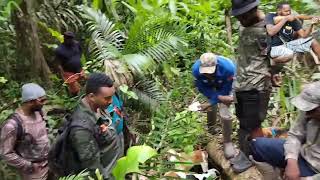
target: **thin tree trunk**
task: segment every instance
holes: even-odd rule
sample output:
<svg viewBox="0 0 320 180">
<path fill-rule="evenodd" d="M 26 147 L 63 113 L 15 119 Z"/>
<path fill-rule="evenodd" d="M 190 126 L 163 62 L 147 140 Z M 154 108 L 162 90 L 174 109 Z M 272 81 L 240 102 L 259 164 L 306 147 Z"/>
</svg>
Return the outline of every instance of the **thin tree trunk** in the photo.
<svg viewBox="0 0 320 180">
<path fill-rule="evenodd" d="M 231 22 L 230 11 L 231 10 L 227 9 L 225 11 L 225 17 L 226 27 L 227 35 L 228 43 L 231 47 L 233 52 L 234 49 L 232 45 L 233 45 L 232 40 L 232 27 Z"/>
<path fill-rule="evenodd" d="M 33 17 L 34 0 L 23 0 L 20 5 L 22 13 L 15 13 L 14 22 L 15 22 L 16 38 L 18 55 L 17 64 L 18 66 L 17 71 L 17 75 L 18 79 L 25 80 L 32 78 L 39 78 L 45 82 L 45 83 L 49 83 L 49 76 L 51 72 L 45 59 L 42 50 L 41 44 L 38 35 L 38 27 Z"/>
</svg>

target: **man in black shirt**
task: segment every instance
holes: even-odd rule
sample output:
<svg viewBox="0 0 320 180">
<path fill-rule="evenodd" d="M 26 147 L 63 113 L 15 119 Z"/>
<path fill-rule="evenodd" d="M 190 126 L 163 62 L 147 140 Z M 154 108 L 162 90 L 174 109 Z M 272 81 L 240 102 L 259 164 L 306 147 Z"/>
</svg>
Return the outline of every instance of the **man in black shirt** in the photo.
<svg viewBox="0 0 320 180">
<path fill-rule="evenodd" d="M 75 41 L 74 38 L 75 36 L 73 32 L 68 31 L 64 33 L 64 42 L 55 50 L 56 60 L 58 64 L 58 68 L 64 80 L 64 81 L 68 86 L 69 91 L 71 95 L 76 95 L 79 93 L 80 89 L 80 85 L 78 81 L 85 76 L 82 70 L 81 61 L 82 50 L 80 45 L 79 42 Z"/>
<path fill-rule="evenodd" d="M 320 44 L 314 39 L 309 35 L 312 31 L 313 25 L 317 22 L 316 18 L 312 19 L 312 23 L 310 27 L 306 30 L 303 29 L 301 24 L 296 16 L 291 15 L 291 6 L 287 3 L 280 3 L 277 7 L 277 13 L 271 13 L 267 15 L 265 20 L 266 24 L 267 31 L 269 36 L 271 36 L 271 46 L 272 46 L 270 54 L 271 58 L 276 58 L 280 57 L 289 59 L 292 58 L 294 53 L 299 52 L 307 52 L 312 49 L 320 58 Z M 279 22 L 275 23 L 275 17 L 281 17 Z"/>
</svg>

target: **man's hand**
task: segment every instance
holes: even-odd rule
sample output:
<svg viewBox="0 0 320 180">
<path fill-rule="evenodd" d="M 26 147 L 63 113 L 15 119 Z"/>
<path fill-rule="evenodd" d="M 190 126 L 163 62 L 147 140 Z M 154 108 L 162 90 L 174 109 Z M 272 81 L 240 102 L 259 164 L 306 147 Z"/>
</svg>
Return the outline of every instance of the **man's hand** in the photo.
<svg viewBox="0 0 320 180">
<path fill-rule="evenodd" d="M 311 20 L 311 24 L 318 24 L 320 19 L 318 18 L 320 17 L 313 17 Z"/>
<path fill-rule="evenodd" d="M 286 20 L 290 22 L 294 21 L 295 19 L 296 21 L 296 17 L 293 15 L 288 15 L 287 17 L 286 15 Z"/>
<path fill-rule="evenodd" d="M 285 170 L 285 180 L 300 180 L 300 172 L 297 160 L 293 159 L 289 159 L 288 158 L 287 163 Z"/>
<path fill-rule="evenodd" d="M 200 105 L 200 111 L 204 111 L 208 110 L 211 106 L 211 104 L 207 102 Z"/>
<path fill-rule="evenodd" d="M 218 98 L 222 103 L 226 105 L 230 105 L 233 101 L 233 96 L 218 96 Z"/>
<path fill-rule="evenodd" d="M 42 169 L 44 167 L 39 163 L 32 163 L 30 167 L 27 171 L 26 173 L 31 174 L 38 171 Z"/>
</svg>

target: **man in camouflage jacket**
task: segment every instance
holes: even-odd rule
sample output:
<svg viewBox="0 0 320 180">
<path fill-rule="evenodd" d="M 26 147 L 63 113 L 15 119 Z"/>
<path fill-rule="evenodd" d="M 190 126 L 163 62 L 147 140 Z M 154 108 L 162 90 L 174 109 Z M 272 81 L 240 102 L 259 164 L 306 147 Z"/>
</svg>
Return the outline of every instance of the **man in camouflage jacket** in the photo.
<svg viewBox="0 0 320 180">
<path fill-rule="evenodd" d="M 98 169 L 105 178 L 110 178 L 111 171 L 120 155 L 120 150 L 117 144 L 116 131 L 111 125 L 112 121 L 110 115 L 104 111 L 104 108 L 112 103 L 112 97 L 116 91 L 113 86 L 113 82 L 107 75 L 100 73 L 93 73 L 88 78 L 86 86 L 86 94 L 74 112 L 71 117 L 72 121 L 70 126 L 78 126 L 71 129 L 68 140 L 71 146 L 66 153 L 69 154 L 66 167 L 66 171 L 71 174 L 75 174 L 80 172 L 86 168 L 94 178 L 95 170 Z"/>
<path fill-rule="evenodd" d="M 240 122 L 240 128 L 238 134 L 239 138 L 240 150 L 245 153 L 247 157 L 250 153 L 249 144 L 249 139 L 259 136 L 262 136 L 261 124 L 266 117 L 271 87 L 269 59 L 267 55 L 268 51 L 268 37 L 264 21 L 264 16 L 262 12 L 258 10 L 259 0 L 232 0 L 232 14 L 240 21 L 241 25 L 239 45 L 237 49 L 237 66 L 238 68 L 235 86 L 236 104 L 236 114 Z M 244 164 L 251 164 L 242 156 L 238 156 L 238 162 L 248 162 L 240 165 L 244 168 L 249 166 L 244 166 Z M 235 170 L 244 169 L 234 165 Z"/>
</svg>

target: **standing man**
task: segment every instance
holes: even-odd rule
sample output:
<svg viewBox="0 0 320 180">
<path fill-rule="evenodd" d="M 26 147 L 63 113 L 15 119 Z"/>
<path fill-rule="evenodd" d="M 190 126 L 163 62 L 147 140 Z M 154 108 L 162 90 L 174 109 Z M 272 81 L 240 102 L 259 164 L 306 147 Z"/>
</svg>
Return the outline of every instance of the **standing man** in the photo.
<svg viewBox="0 0 320 180">
<path fill-rule="evenodd" d="M 249 139 L 259 136 L 263 136 L 261 128 L 261 124 L 266 117 L 271 87 L 269 60 L 267 54 L 267 42 L 268 36 L 264 21 L 264 16 L 262 12 L 258 10 L 259 0 L 232 0 L 232 15 L 238 19 L 243 27 L 240 33 L 239 45 L 237 49 L 238 58 L 237 61 L 237 80 L 235 84 L 236 104 L 236 114 L 240 122 L 240 128 L 238 133 L 239 139 L 240 150 L 246 154 L 246 159 L 241 153 L 235 158 L 241 162 L 247 162 L 244 164 L 251 164 L 247 158 L 250 153 L 249 144 Z M 239 169 L 234 164 L 234 169 Z"/>
<path fill-rule="evenodd" d="M 112 97 L 115 93 L 115 89 L 113 85 L 113 81 L 106 75 L 102 73 L 93 73 L 88 77 L 85 89 L 85 95 L 71 117 L 71 126 L 70 133 L 68 137 L 70 144 L 66 151 L 68 159 L 65 170 L 67 174 L 76 174 L 85 169 L 87 169 L 93 177 L 96 169 L 99 169 L 105 178 L 110 178 L 111 171 L 120 155 L 120 151 L 118 145 L 116 130 L 111 126 L 112 120 L 110 115 L 103 110 L 112 103 Z"/>
<path fill-rule="evenodd" d="M 69 91 L 69 93 L 73 96 L 77 96 L 80 91 L 80 87 L 79 80 L 80 80 L 84 77 L 84 73 L 82 69 L 81 63 L 81 59 L 82 51 L 80 44 L 78 41 L 74 40 L 75 36 L 73 32 L 68 31 L 64 33 L 64 42 L 55 50 L 56 60 L 58 64 L 58 68 L 60 73 L 68 87 Z"/>
<path fill-rule="evenodd" d="M 295 124 L 291 128 L 288 134 L 288 138 L 285 140 L 281 139 L 259 138 L 252 140 L 252 145 L 253 157 L 255 160 L 258 168 L 263 175 L 265 179 L 276 179 L 274 169 L 273 167 L 285 168 L 285 176 L 287 180 L 300 180 L 300 177 L 310 177 L 310 179 L 319 179 L 320 175 L 320 120 L 320 96 L 319 92 L 320 86 L 320 82 L 315 82 L 306 86 L 300 94 L 291 101 L 294 106 L 300 110 L 300 114 Z M 262 162 L 268 163 L 271 168 Z"/>
<path fill-rule="evenodd" d="M 5 123 L 1 128 L 0 145 L 0 150 L 1 158 L 8 164 L 16 168 L 20 173 L 23 180 L 46 180 L 48 177 L 48 172 L 47 159 L 49 148 L 49 141 L 45 122 L 43 118 L 41 110 L 46 101 L 46 94 L 43 88 L 34 83 L 29 83 L 22 86 L 22 104 L 15 112 Z"/>
<path fill-rule="evenodd" d="M 233 97 L 231 94 L 232 89 L 232 85 L 234 78 L 236 68 L 234 64 L 231 60 L 221 56 L 218 56 L 212 53 L 205 53 L 200 56 L 200 59 L 196 61 L 192 67 L 193 76 L 195 77 L 195 84 L 197 88 L 202 94 L 208 98 L 211 106 L 215 106 L 219 103 L 219 112 L 221 120 L 223 132 L 223 144 L 224 154 L 227 159 L 229 159 L 235 156 L 235 149 L 232 143 L 232 118 L 231 114 L 229 110 L 229 106 L 233 101 Z M 208 117 L 208 126 L 213 124 Z M 202 107 L 202 110 L 209 107 Z M 209 131 L 213 127 L 208 127 Z M 215 119 L 217 117 L 211 117 Z"/>
</svg>

